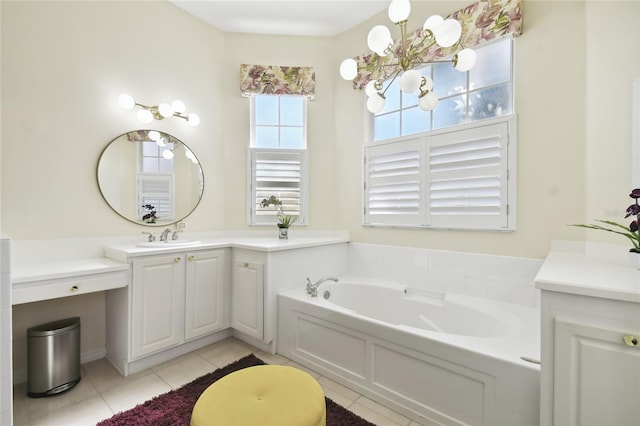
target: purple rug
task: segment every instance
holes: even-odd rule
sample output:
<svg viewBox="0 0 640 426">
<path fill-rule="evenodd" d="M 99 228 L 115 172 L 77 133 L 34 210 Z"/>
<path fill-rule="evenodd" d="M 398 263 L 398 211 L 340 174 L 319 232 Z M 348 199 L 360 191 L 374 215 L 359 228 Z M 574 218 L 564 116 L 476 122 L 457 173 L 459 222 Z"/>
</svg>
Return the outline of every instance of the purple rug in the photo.
<svg viewBox="0 0 640 426">
<path fill-rule="evenodd" d="M 191 412 L 198 398 L 206 388 L 219 379 L 232 372 L 245 368 L 257 365 L 265 365 L 263 361 L 251 354 L 233 363 L 198 378 L 182 387 L 158 396 L 129 410 L 119 413 L 108 419 L 99 422 L 97 426 L 189 426 L 191 418 Z M 373 424 L 361 418 L 345 408 L 326 398 L 326 425 L 331 426 L 374 426 Z"/>
</svg>

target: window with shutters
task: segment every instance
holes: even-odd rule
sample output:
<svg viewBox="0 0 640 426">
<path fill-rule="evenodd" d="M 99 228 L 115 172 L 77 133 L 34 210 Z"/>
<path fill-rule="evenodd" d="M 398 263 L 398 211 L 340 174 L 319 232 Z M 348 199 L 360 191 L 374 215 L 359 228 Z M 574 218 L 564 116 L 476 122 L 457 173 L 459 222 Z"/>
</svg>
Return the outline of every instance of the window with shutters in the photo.
<svg viewBox="0 0 640 426">
<path fill-rule="evenodd" d="M 264 208 L 260 205 L 262 200 L 273 195 L 281 201 L 284 214 L 298 216 L 296 225 L 307 225 L 307 194 L 306 107 L 307 100 L 304 96 L 280 95 L 251 95 L 251 141 L 248 156 L 248 181 L 250 185 L 248 192 L 248 223 L 252 225 L 267 225 L 277 223 L 277 209 L 273 206 Z"/>
<path fill-rule="evenodd" d="M 151 204 L 155 208 L 157 217 L 163 221 L 175 219 L 174 178 L 173 143 L 158 143 L 154 141 L 142 141 L 137 145 L 140 152 L 138 156 L 139 160 L 137 178 L 137 213 L 140 221 L 147 212 L 142 206 Z M 171 155 L 166 154 L 171 151 Z"/>
<path fill-rule="evenodd" d="M 393 140 L 386 143 L 366 146 L 364 152 L 364 224 L 372 226 L 401 226 L 455 229 L 494 230 L 515 230 L 515 118 L 512 116 L 441 131 Z"/>
</svg>

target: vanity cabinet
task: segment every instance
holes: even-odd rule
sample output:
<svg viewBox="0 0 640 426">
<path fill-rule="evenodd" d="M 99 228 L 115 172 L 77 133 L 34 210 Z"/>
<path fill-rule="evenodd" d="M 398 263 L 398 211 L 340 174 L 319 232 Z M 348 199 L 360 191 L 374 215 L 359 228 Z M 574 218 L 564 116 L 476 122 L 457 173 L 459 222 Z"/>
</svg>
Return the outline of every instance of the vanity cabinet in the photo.
<svg viewBox="0 0 640 426">
<path fill-rule="evenodd" d="M 228 321 L 225 321 L 225 307 L 227 303 L 224 297 L 224 281 L 225 259 L 223 250 L 191 252 L 186 256 L 185 307 L 185 339 L 190 340 L 220 330 L 229 326 Z"/>
<path fill-rule="evenodd" d="M 240 258 L 235 258 L 233 262 L 232 273 L 232 317 L 231 324 L 232 328 L 256 339 L 263 340 L 264 336 L 264 264 Z"/>
<path fill-rule="evenodd" d="M 130 266 L 131 280 L 130 288 L 109 292 L 107 298 L 107 322 L 111 325 L 107 331 L 107 358 L 126 376 L 230 336 L 229 270 L 226 248 L 168 252 L 164 254 L 149 254 L 127 257 Z"/>
<path fill-rule="evenodd" d="M 185 307 L 185 268 L 184 255 L 166 255 L 156 257 L 137 259 L 132 262 L 131 321 L 131 354 L 133 359 L 141 357 L 178 344 L 183 340 L 183 330 Z"/>
<path fill-rule="evenodd" d="M 223 275 L 224 267 L 224 250 L 219 250 L 189 252 L 184 254 L 173 254 L 133 260 L 132 265 L 132 358 L 138 358 L 181 343 L 188 340 L 220 330 L 229 325 L 224 323 Z"/>
<path fill-rule="evenodd" d="M 551 252 L 536 277 L 536 285 L 541 291 L 541 410 L 540 423 L 546 425 L 621 424 L 637 424 L 640 416 L 640 342 L 640 272 L 629 265 L 609 261 L 583 253 Z"/>
</svg>

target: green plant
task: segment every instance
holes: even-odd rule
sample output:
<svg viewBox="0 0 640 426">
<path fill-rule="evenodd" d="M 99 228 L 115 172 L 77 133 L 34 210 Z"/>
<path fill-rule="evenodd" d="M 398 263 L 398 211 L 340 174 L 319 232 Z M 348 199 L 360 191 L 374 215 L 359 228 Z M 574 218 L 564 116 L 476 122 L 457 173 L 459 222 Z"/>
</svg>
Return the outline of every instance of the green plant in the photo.
<svg viewBox="0 0 640 426">
<path fill-rule="evenodd" d="M 296 222 L 298 216 L 288 215 L 285 214 L 282 208 L 282 201 L 277 198 L 272 194 L 268 199 L 266 198 L 262 200 L 260 204 L 262 208 L 266 208 L 272 205 L 277 208 L 278 227 L 283 228 L 288 228 Z"/>
<path fill-rule="evenodd" d="M 640 253 L 640 232 L 639 228 L 640 216 L 640 207 L 638 200 L 640 197 L 640 187 L 632 190 L 629 196 L 634 200 L 634 204 L 632 204 L 627 208 L 625 218 L 632 216 L 636 218 L 627 226 L 612 221 L 600 220 L 596 221 L 614 228 L 612 229 L 601 225 L 589 224 L 575 224 L 570 226 L 581 227 L 591 229 L 601 230 L 622 235 L 630 240 L 633 246 L 630 250 L 632 252 Z"/>
</svg>

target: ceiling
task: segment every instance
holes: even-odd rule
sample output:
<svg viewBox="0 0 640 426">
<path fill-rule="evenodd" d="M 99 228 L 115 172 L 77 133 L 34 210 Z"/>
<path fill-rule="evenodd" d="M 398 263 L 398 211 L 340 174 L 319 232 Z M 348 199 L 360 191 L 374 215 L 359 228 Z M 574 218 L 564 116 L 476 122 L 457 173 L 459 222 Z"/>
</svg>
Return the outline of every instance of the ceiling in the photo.
<svg viewBox="0 0 640 426">
<path fill-rule="evenodd" d="M 387 9 L 390 0 L 288 0 L 282 1 L 260 0 L 168 0 L 173 4 L 213 26 L 227 32 L 300 36 L 317 36 L 332 37 L 352 28 L 373 16 Z"/>
</svg>

